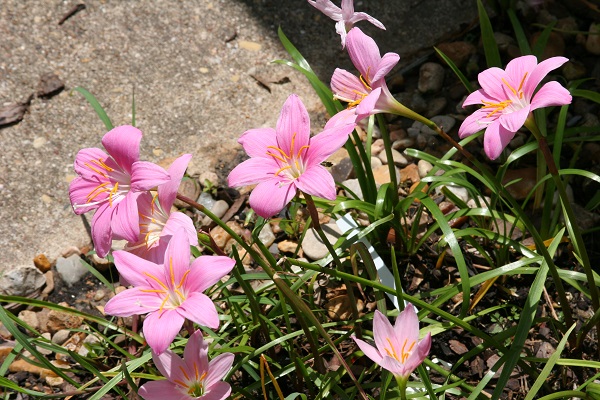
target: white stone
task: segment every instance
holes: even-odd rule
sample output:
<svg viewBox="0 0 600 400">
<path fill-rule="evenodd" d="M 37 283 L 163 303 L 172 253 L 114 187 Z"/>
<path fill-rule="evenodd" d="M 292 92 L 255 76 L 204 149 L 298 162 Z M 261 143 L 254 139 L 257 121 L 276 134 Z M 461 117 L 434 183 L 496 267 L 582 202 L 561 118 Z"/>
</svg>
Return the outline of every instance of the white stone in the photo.
<svg viewBox="0 0 600 400">
<path fill-rule="evenodd" d="M 306 257 L 313 260 L 317 260 L 326 257 L 329 253 L 329 252 L 326 246 L 313 228 L 311 228 L 306 234 L 302 243 L 302 249 Z M 321 226 L 328 241 L 333 245 L 341 235 L 341 232 L 335 223 L 329 223 Z"/>
<path fill-rule="evenodd" d="M 34 292 L 39 289 L 45 284 L 46 280 L 45 276 L 34 266 L 20 266 L 16 268 L 5 272 L 0 279 L 0 293 L 17 296 L 26 296 Z"/>
<path fill-rule="evenodd" d="M 56 263 L 56 268 L 61 278 L 68 286 L 72 286 L 80 281 L 83 276 L 88 273 L 88 269 L 85 267 L 81 261 L 81 258 L 77 255 L 73 255 L 67 258 L 59 257 Z"/>
</svg>

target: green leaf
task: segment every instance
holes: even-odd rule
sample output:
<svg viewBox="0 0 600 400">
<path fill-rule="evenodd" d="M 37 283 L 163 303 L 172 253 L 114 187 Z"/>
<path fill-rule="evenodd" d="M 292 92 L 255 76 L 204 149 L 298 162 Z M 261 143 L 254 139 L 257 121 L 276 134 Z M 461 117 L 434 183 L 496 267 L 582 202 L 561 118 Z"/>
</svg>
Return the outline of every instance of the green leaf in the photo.
<svg viewBox="0 0 600 400">
<path fill-rule="evenodd" d="M 465 87 L 469 93 L 473 92 L 474 90 L 470 82 L 454 63 L 453 61 L 440 50 L 438 48 L 434 47 L 435 50 L 438 54 L 446 63 L 460 80 Z"/>
<path fill-rule="evenodd" d="M 525 34 L 518 18 L 515 13 L 514 9 L 510 8 L 507 12 L 512 25 L 514 30 L 516 39 L 522 54 L 525 55 L 531 54 L 531 49 L 527 38 Z"/>
<path fill-rule="evenodd" d="M 487 65 L 489 67 L 502 67 L 501 59 L 491 23 L 487 13 L 481 1 L 482 0 L 477 0 L 477 4 L 480 23 L 481 33 Z"/>
<path fill-rule="evenodd" d="M 73 90 L 78 92 L 83 95 L 88 102 L 92 107 L 107 129 L 107 130 L 111 130 L 114 126 L 103 108 L 98 101 L 90 92 L 85 89 L 81 87 L 77 87 L 73 89 Z"/>
<path fill-rule="evenodd" d="M 572 89 L 571 91 L 571 95 L 575 97 L 581 97 L 595 102 L 600 104 L 600 93 L 593 91 L 581 89 Z"/>
<path fill-rule="evenodd" d="M 548 41 L 553 28 L 556 24 L 556 20 L 547 25 L 546 27 L 539 36 L 536 42 L 533 47 L 532 51 L 534 55 L 540 59 L 544 51 Z"/>
</svg>

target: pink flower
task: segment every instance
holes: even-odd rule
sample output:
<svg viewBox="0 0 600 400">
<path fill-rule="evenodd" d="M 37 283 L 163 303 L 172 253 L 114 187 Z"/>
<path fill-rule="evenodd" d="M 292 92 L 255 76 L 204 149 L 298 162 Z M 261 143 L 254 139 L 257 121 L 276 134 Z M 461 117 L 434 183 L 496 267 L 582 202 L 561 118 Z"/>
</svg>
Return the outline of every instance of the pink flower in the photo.
<svg viewBox="0 0 600 400">
<path fill-rule="evenodd" d="M 404 108 L 390 93 L 385 81 L 385 77 L 399 61 L 399 55 L 395 53 L 386 53 L 382 58 L 379 49 L 374 40 L 365 34 L 358 28 L 353 28 L 348 34 L 347 39 L 348 51 L 352 62 L 360 73 L 358 77 L 345 70 L 339 68 L 335 70 L 331 80 L 331 87 L 335 98 L 349 103 L 348 108 L 356 108 L 357 122 L 369 115 L 384 112 L 395 112 L 399 107 Z"/>
<path fill-rule="evenodd" d="M 331 0 L 308 0 L 309 4 L 316 8 L 330 18 L 336 21 L 336 32 L 341 36 L 342 48 L 346 47 L 345 46 L 347 32 L 353 28 L 354 24 L 365 19 L 380 29 L 386 30 L 384 25 L 378 20 L 363 12 L 354 12 L 353 0 L 342 0 L 341 8 L 336 6 Z"/>
<path fill-rule="evenodd" d="M 191 245 L 197 246 L 198 242 L 196 230 L 190 217 L 181 212 L 170 212 L 175 200 L 180 183 L 192 155 L 185 154 L 174 161 L 168 170 L 171 179 L 167 182 L 158 186 L 157 195 L 154 196 L 147 192 L 141 194 L 138 198 L 138 204 L 140 232 L 136 241 L 128 242 L 124 249 L 154 263 L 163 264 L 166 247 L 173 234 L 182 226 L 185 230 Z"/>
<path fill-rule="evenodd" d="M 109 155 L 97 148 L 87 148 L 80 151 L 75 158 L 74 169 L 79 176 L 72 181 L 69 188 L 70 200 L 75 213 L 80 214 L 96 209 L 92 222 L 92 238 L 99 256 L 104 257 L 110 251 L 113 235 L 117 238 L 135 241 L 139 234 L 137 198 L 140 194 L 169 180 L 169 175 L 164 169 L 150 162 L 139 161 L 139 144 L 143 133 L 136 128 L 131 126 L 121 126 L 113 129 L 104 135 L 102 143 Z"/>
<path fill-rule="evenodd" d="M 505 70 L 496 67 L 487 69 L 479 74 L 478 80 L 482 88 L 470 94 L 464 102 L 463 107 L 476 104 L 484 106 L 465 119 L 459 130 L 459 137 L 464 138 L 485 128 L 484 145 L 484 151 L 490 159 L 496 159 L 512 139 L 517 131 L 522 127 L 533 110 L 544 107 L 569 104 L 572 99 L 568 91 L 556 81 L 552 81 L 545 84 L 534 94 L 537 87 L 548 73 L 564 64 L 569 59 L 562 57 L 552 57 L 538 64 L 535 56 L 528 55 L 516 58 L 509 62 Z"/>
<path fill-rule="evenodd" d="M 208 345 L 203 339 L 202 332 L 198 329 L 189 339 L 184 350 L 183 359 L 167 348 L 160 356 L 153 352 L 153 361 L 160 372 L 167 380 L 147 382 L 139 388 L 138 394 L 147 400 L 186 400 L 190 399 L 207 400 L 225 400 L 231 392 L 231 388 L 229 384 L 221 381 L 231 368 L 235 356 L 231 353 L 223 353 L 208 362 Z"/>
<path fill-rule="evenodd" d="M 431 334 L 429 333 L 419 342 L 419 320 L 412 304 L 408 304 L 406 308 L 399 314 L 393 327 L 385 316 L 376 309 L 373 324 L 373 334 L 376 347 L 371 346 L 362 340 L 352 337 L 365 355 L 395 376 L 406 380 L 412 372 L 420 365 L 429 353 L 431 345 Z"/>
<path fill-rule="evenodd" d="M 295 95 L 291 95 L 286 101 L 283 107 L 275 129 L 269 128 L 260 128 L 246 131 L 238 141 L 251 158 L 236 166 L 229 175 L 228 182 L 230 186 L 243 186 L 258 183 L 252 192 L 249 203 L 258 215 L 267 218 L 279 213 L 291 200 L 299 190 L 312 195 L 332 200 L 336 199 L 335 183 L 330 173 L 320 164 L 344 144 L 355 125 L 351 123 L 334 127 L 310 138 L 310 120 L 306 109 L 300 99 Z"/>
<path fill-rule="evenodd" d="M 148 313 L 143 325 L 143 332 L 146 340 L 154 352 L 161 354 L 167 348 L 181 329 L 185 319 L 213 329 L 219 327 L 219 319 L 215 306 L 209 297 L 202 293 L 231 271 L 235 263 L 232 259 L 222 256 L 200 256 L 190 264 L 190 244 L 187 232 L 181 227 L 174 234 L 167 246 L 164 258 L 165 264 L 156 264 L 125 251 L 115 251 L 114 258 L 116 267 L 125 280 L 134 286 L 118 294 L 106 303 L 105 312 L 110 315 L 123 317 Z"/>
</svg>

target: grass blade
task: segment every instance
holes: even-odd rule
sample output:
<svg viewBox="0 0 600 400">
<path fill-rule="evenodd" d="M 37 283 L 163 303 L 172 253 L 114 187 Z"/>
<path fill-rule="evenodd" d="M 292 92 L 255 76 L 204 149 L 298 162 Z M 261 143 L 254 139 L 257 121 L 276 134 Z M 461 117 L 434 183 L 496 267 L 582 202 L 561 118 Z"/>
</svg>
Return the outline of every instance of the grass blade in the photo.
<svg viewBox="0 0 600 400">
<path fill-rule="evenodd" d="M 498 47 L 494 36 L 494 32 L 488 15 L 481 1 L 482 0 L 477 0 L 477 4 L 480 23 L 481 33 L 487 65 L 489 67 L 501 67 L 502 65 Z"/>
<path fill-rule="evenodd" d="M 114 126 L 103 108 L 98 101 L 90 92 L 85 89 L 81 87 L 77 87 L 73 89 L 83 95 L 88 102 L 92 107 L 107 129 L 107 130 L 111 130 Z"/>
</svg>

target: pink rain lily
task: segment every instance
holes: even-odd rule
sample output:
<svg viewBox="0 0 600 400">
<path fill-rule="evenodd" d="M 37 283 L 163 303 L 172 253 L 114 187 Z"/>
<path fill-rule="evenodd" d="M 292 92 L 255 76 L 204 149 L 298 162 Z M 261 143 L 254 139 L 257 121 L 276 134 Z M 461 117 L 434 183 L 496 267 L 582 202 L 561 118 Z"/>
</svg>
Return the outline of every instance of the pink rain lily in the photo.
<svg viewBox="0 0 600 400">
<path fill-rule="evenodd" d="M 538 64 L 536 57 L 529 55 L 516 58 L 508 63 L 505 70 L 496 67 L 487 69 L 478 75 L 478 80 L 482 88 L 470 94 L 464 102 L 463 107 L 471 105 L 480 105 L 484 106 L 465 119 L 459 130 L 459 137 L 464 138 L 485 128 L 484 143 L 484 151 L 490 159 L 496 159 L 524 124 L 533 110 L 549 106 L 557 106 L 569 104 L 572 98 L 568 91 L 556 81 L 552 81 L 545 84 L 535 93 L 536 88 L 548 73 L 564 64 L 569 59 L 562 57 L 552 57 Z"/>
<path fill-rule="evenodd" d="M 135 315 L 148 314 L 143 324 L 144 337 L 153 351 L 159 354 L 165 351 L 181 329 L 186 318 L 200 325 L 214 329 L 219 326 L 219 319 L 215 306 L 209 297 L 202 293 L 231 271 L 235 263 L 231 258 L 222 256 L 200 256 L 190 264 L 190 244 L 186 230 L 180 227 L 168 243 L 164 257 L 164 264 L 155 264 L 126 251 L 115 251 L 114 258 L 116 267 L 125 280 L 134 286 L 118 294 L 107 302 L 104 310 L 106 314 L 122 317 Z"/>
<path fill-rule="evenodd" d="M 231 394 L 231 388 L 229 384 L 221 381 L 231 368 L 235 356 L 231 353 L 223 353 L 208 362 L 208 345 L 203 339 L 202 332 L 198 329 L 189 339 L 184 350 L 183 359 L 172 351 L 168 349 L 159 355 L 153 352 L 153 362 L 166 380 L 147 382 L 140 387 L 138 393 L 146 400 L 186 400 L 190 399 L 207 400 L 224 400 Z"/>
<path fill-rule="evenodd" d="M 75 158 L 74 169 L 79 176 L 72 181 L 69 188 L 70 200 L 75 213 L 80 214 L 96 209 L 91 225 L 94 244 L 99 256 L 104 257 L 110 250 L 113 237 L 133 241 L 137 240 L 139 234 L 137 198 L 141 194 L 169 180 L 169 175 L 164 169 L 152 163 L 139 160 L 139 146 L 142 135 L 141 131 L 132 126 L 118 126 L 104 135 L 102 143 L 108 154 L 97 148 L 87 148 L 80 151 Z"/>
<path fill-rule="evenodd" d="M 156 264 L 162 264 L 167 244 L 179 227 L 184 227 L 191 245 L 198 246 L 197 234 L 191 218 L 182 212 L 170 212 L 176 197 L 180 183 L 192 155 L 185 154 L 174 161 L 168 170 L 171 179 L 167 182 L 158 186 L 157 195 L 154 196 L 147 192 L 141 194 L 138 198 L 138 204 L 140 232 L 138 238 L 135 242 L 128 242 L 124 249 Z"/>
<path fill-rule="evenodd" d="M 403 114 L 398 110 L 405 109 L 392 95 L 386 85 L 385 77 L 394 67 L 400 59 L 399 55 L 395 53 L 386 53 L 382 58 L 379 49 L 374 40 L 365 34 L 358 28 L 354 28 L 348 33 L 347 40 L 348 51 L 352 62 L 360 73 L 358 77 L 347 71 L 339 68 L 335 70 L 331 80 L 331 87 L 335 98 L 348 103 L 348 109 L 355 109 L 356 119 L 358 121 L 372 114 L 384 112 Z"/>
<path fill-rule="evenodd" d="M 376 347 L 371 346 L 362 340 L 352 337 L 366 356 L 398 378 L 406 380 L 409 376 L 423 361 L 429 353 L 431 345 L 431 334 L 429 333 L 419 342 L 419 320 L 412 304 L 408 304 L 404 310 L 399 314 L 393 327 L 385 316 L 376 309 L 373 322 L 373 334 Z"/>
<path fill-rule="evenodd" d="M 231 187 L 258 184 L 253 190 L 249 200 L 250 205 L 258 215 L 267 218 L 279 213 L 291 200 L 299 190 L 308 194 L 331 200 L 336 199 L 335 183 L 330 173 L 320 164 L 343 145 L 356 124 L 341 124 L 326 130 L 314 137 L 310 137 L 310 120 L 306 109 L 297 95 L 291 95 L 286 101 L 283 107 L 275 129 L 269 128 L 260 128 L 246 131 L 238 141 L 251 158 L 236 166 L 229 175 L 228 182 Z"/>
<path fill-rule="evenodd" d="M 363 12 L 354 12 L 353 0 L 342 0 L 341 8 L 337 6 L 330 0 L 308 0 L 309 4 L 316 8 L 330 18 L 336 21 L 336 31 L 341 37 L 342 48 L 345 48 L 347 32 L 352 29 L 355 23 L 365 20 L 371 23 L 378 28 L 385 30 L 385 26 L 378 20 Z"/>
</svg>

